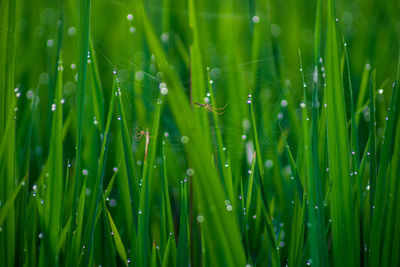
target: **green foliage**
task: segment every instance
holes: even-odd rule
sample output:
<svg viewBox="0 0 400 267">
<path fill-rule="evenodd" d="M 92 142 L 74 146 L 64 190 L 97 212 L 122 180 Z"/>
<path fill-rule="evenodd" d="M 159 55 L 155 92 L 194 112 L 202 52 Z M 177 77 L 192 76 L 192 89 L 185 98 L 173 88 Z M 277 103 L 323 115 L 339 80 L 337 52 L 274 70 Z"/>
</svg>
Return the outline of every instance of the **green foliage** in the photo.
<svg viewBox="0 0 400 267">
<path fill-rule="evenodd" d="M 400 77 L 400 56 L 397 51 L 400 28 L 399 1 L 357 1 L 348 3 L 331 0 L 246 1 L 142 0 L 133 1 L 81 0 L 49 1 L 3 0 L 0 6 L 0 266 L 305 266 L 398 266 L 400 245 L 400 97 L 398 81 Z"/>
</svg>

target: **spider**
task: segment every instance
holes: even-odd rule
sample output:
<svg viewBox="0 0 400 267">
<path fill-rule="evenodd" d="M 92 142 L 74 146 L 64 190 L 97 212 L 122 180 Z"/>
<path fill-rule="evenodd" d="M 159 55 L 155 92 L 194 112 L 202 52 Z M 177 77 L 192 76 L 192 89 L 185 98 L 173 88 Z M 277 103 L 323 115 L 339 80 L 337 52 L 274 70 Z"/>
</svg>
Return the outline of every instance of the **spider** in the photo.
<svg viewBox="0 0 400 267">
<path fill-rule="evenodd" d="M 147 131 L 142 130 L 138 128 L 136 130 L 136 134 L 134 138 L 138 141 L 140 141 L 143 136 L 149 137 L 150 139 L 149 132 Z"/>
<path fill-rule="evenodd" d="M 213 104 L 209 104 L 207 103 L 203 104 L 198 102 L 195 102 L 195 107 L 198 108 L 203 108 L 208 112 L 212 112 L 219 115 L 223 114 L 226 111 L 224 111 L 228 103 L 227 104 L 226 103 L 224 107 L 220 108 L 213 107 Z"/>
</svg>

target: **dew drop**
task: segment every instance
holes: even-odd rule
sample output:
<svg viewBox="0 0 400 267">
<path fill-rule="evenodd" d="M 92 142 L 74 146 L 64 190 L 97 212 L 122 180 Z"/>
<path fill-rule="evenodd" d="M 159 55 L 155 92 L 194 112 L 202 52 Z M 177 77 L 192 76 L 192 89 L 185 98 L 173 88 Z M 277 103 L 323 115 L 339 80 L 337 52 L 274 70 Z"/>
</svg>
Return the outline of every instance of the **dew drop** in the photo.
<svg viewBox="0 0 400 267">
<path fill-rule="evenodd" d="M 186 172 L 187 175 L 189 176 L 193 176 L 194 174 L 194 170 L 192 168 L 188 168 Z"/>
<path fill-rule="evenodd" d="M 197 218 L 197 222 L 199 223 L 203 223 L 204 221 L 204 216 L 200 215 L 198 215 Z"/>
<path fill-rule="evenodd" d="M 182 144 L 187 144 L 189 141 L 189 137 L 187 136 L 182 136 L 180 140 Z"/>
<path fill-rule="evenodd" d="M 259 16 L 256 16 L 256 15 L 252 17 L 253 24 L 254 23 L 259 23 L 259 19 L 260 21 Z"/>
<path fill-rule="evenodd" d="M 163 87 L 160 89 L 160 93 L 165 96 L 166 95 L 168 94 L 168 88 L 167 87 Z"/>
</svg>

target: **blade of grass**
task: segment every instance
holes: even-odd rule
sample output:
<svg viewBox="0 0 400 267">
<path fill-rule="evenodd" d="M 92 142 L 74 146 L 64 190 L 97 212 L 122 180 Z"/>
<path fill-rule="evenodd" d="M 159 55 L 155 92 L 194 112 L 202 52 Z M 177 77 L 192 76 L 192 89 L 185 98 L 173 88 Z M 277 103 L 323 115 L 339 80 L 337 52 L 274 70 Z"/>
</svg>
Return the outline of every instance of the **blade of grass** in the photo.
<svg viewBox="0 0 400 267">
<path fill-rule="evenodd" d="M 75 220 L 78 198 L 78 193 L 81 186 L 81 168 L 82 146 L 82 135 L 84 112 L 84 103 L 86 83 L 87 67 L 87 60 L 89 49 L 90 24 L 91 0 L 81 0 L 79 8 L 79 27 L 78 31 L 79 35 L 79 58 L 78 71 L 77 114 L 76 158 L 76 167 L 74 191 L 73 195 L 71 216 L 72 216 L 68 240 L 69 248 L 71 245 L 73 232 L 77 226 L 75 224 L 76 218 Z M 69 255 L 66 259 L 72 260 L 75 256 Z"/>
<path fill-rule="evenodd" d="M 154 168 L 151 167 L 154 166 L 156 155 L 157 141 L 156 137 L 157 137 L 159 126 L 163 99 L 162 97 L 158 99 L 151 132 L 146 134 L 146 147 L 143 166 L 142 181 L 142 187 L 140 192 L 138 216 L 138 248 L 136 252 L 136 257 L 138 260 L 139 265 L 146 266 L 148 262 L 150 256 L 149 231 L 149 220 L 150 216 L 149 212 L 150 200 L 150 187 L 152 183 Z M 148 151 L 147 150 L 149 143 L 150 136 L 155 138 L 152 143 Z"/>
<path fill-rule="evenodd" d="M 386 120 L 386 125 L 382 143 L 382 148 L 378 175 L 376 183 L 376 188 L 373 187 L 375 195 L 372 194 L 372 182 L 371 185 L 371 199 L 373 199 L 372 208 L 372 218 L 370 242 L 370 263 L 372 267 L 374 264 L 379 265 L 381 260 L 385 263 L 389 263 L 388 256 L 382 259 L 381 250 L 383 246 L 388 245 L 383 238 L 385 222 L 381 219 L 385 216 L 388 204 L 389 188 L 388 186 L 390 181 L 390 165 L 393 155 L 394 148 L 392 144 L 397 144 L 395 139 L 396 134 L 395 121 L 400 117 L 400 102 L 398 82 L 400 77 L 400 56 L 399 58 L 399 66 L 397 72 L 396 83 L 395 81 L 390 106 Z M 371 121 L 375 124 L 374 116 L 375 110 L 373 99 L 371 99 L 371 107 L 370 111 Z M 373 85 L 375 84 L 375 71 L 372 79 Z M 371 172 L 377 169 L 372 169 L 372 165 L 376 164 L 375 162 L 371 162 Z M 374 161 L 373 154 L 372 155 L 373 150 L 371 148 L 371 160 Z M 374 139 L 373 131 L 371 131 L 371 139 Z M 376 176 L 375 172 L 371 176 L 371 180 Z"/>
<path fill-rule="evenodd" d="M 114 78 L 109 110 L 106 123 L 106 127 L 104 132 L 104 136 L 102 142 L 101 152 L 99 162 L 97 174 L 95 190 L 98 190 L 95 193 L 95 197 L 93 197 L 90 205 L 90 209 L 89 222 L 87 226 L 87 237 L 86 242 L 88 249 L 87 248 L 86 264 L 91 265 L 90 258 L 91 260 L 90 254 L 91 255 L 94 243 L 94 233 L 98 207 L 102 193 L 104 177 L 108 151 L 110 132 L 110 128 L 113 116 L 116 96 L 119 92 L 117 86 L 117 77 L 114 71 Z"/>
<path fill-rule="evenodd" d="M 41 251 L 42 256 L 47 260 L 47 264 L 56 265 L 58 261 L 57 248 L 59 241 L 59 236 L 61 229 L 61 216 L 63 189 L 63 141 L 62 137 L 63 127 L 63 114 L 61 102 L 62 94 L 63 77 L 62 72 L 63 67 L 61 61 L 58 63 L 56 85 L 53 103 L 50 108 L 53 112 L 51 130 L 50 145 L 48 161 L 48 170 L 49 175 L 47 179 L 47 193 L 45 199 L 45 212 L 44 216 L 46 229 L 44 229 L 46 251 Z M 50 251 L 50 255 L 43 255 Z"/>
<path fill-rule="evenodd" d="M 349 163 L 350 163 L 346 113 L 342 79 L 340 71 L 340 58 L 338 37 L 336 21 L 335 0 L 329 0 L 327 3 L 327 30 L 326 63 L 327 123 L 329 166 L 330 177 L 332 181 L 331 204 L 331 211 L 333 243 L 334 264 L 340 266 L 348 265 L 353 266 L 358 266 L 360 261 L 359 254 L 359 236 L 355 221 L 351 184 Z"/>
<path fill-rule="evenodd" d="M 188 228 L 188 192 L 186 179 L 185 177 L 185 181 L 181 181 L 181 203 L 180 224 L 178 238 L 177 261 L 177 266 L 180 267 L 189 266 L 189 250 L 190 238 L 188 234 L 189 229 Z"/>
</svg>

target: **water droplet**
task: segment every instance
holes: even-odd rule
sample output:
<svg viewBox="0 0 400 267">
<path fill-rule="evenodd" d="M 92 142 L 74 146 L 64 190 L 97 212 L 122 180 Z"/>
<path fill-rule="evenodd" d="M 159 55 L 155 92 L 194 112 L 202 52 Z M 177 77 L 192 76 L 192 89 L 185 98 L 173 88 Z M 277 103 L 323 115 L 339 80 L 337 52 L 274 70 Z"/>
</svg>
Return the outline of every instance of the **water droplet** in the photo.
<svg viewBox="0 0 400 267">
<path fill-rule="evenodd" d="M 134 20 L 133 19 L 133 15 L 132 14 L 128 14 L 127 16 L 127 20 L 130 21 Z"/>
<path fill-rule="evenodd" d="M 288 103 L 286 99 L 283 99 L 280 103 L 281 107 L 287 107 Z"/>
<path fill-rule="evenodd" d="M 182 144 L 187 144 L 189 141 L 189 137 L 187 136 L 182 136 L 180 140 Z"/>
<path fill-rule="evenodd" d="M 310 266 L 312 263 L 312 259 L 308 259 L 307 261 L 307 265 Z"/>
<path fill-rule="evenodd" d="M 51 110 L 53 113 L 56 109 L 56 104 L 52 104 L 51 106 Z"/>
<path fill-rule="evenodd" d="M 305 108 L 306 106 L 306 104 L 302 102 L 301 101 L 300 106 L 301 108 Z"/>
<path fill-rule="evenodd" d="M 255 15 L 254 17 L 253 15 L 252 19 L 253 23 L 259 23 L 259 19 L 260 20 L 258 16 Z"/>
<path fill-rule="evenodd" d="M 76 34 L 76 28 L 72 26 L 70 27 L 69 27 L 68 31 L 68 35 L 73 36 Z"/>
<path fill-rule="evenodd" d="M 160 93 L 163 95 L 167 95 L 168 93 L 168 88 L 167 87 L 163 87 L 160 89 Z"/>
<path fill-rule="evenodd" d="M 199 223 L 203 223 L 204 221 L 204 216 L 200 215 L 198 215 L 197 218 L 197 222 Z"/>
<path fill-rule="evenodd" d="M 38 237 L 41 239 L 44 237 L 43 233 L 39 233 Z"/>
<path fill-rule="evenodd" d="M 164 33 L 161 35 L 161 39 L 163 43 L 168 43 L 169 39 L 169 34 L 168 33 Z"/>
<path fill-rule="evenodd" d="M 187 175 L 189 176 L 193 176 L 194 174 L 194 170 L 192 168 L 188 168 L 186 172 Z"/>
<path fill-rule="evenodd" d="M 82 172 L 83 175 L 86 176 L 88 175 L 88 170 L 87 169 L 83 169 Z"/>
<path fill-rule="evenodd" d="M 265 162 L 265 166 L 268 170 L 269 169 L 273 167 L 273 161 L 269 159 Z"/>
<path fill-rule="evenodd" d="M 228 211 L 232 211 L 233 207 L 232 209 L 232 204 L 231 206 L 230 204 L 226 206 L 226 210 Z"/>
<path fill-rule="evenodd" d="M 309 228 L 311 228 L 311 223 L 309 221 L 307 224 L 308 229 Z"/>
<path fill-rule="evenodd" d="M 242 140 L 246 140 L 247 136 L 246 135 L 242 135 Z"/>
<path fill-rule="evenodd" d="M 48 40 L 47 41 L 47 47 L 53 47 L 54 43 L 55 42 L 51 39 L 50 39 Z"/>
<path fill-rule="evenodd" d="M 32 188 L 35 192 L 36 191 L 38 190 L 38 187 L 35 183 Z"/>
<path fill-rule="evenodd" d="M 114 199 L 110 199 L 109 203 L 110 207 L 116 207 L 117 205 L 117 201 Z"/>
<path fill-rule="evenodd" d="M 370 190 L 370 185 L 367 185 L 366 190 Z"/>
<path fill-rule="evenodd" d="M 130 33 L 135 33 L 136 32 L 136 28 L 133 26 L 129 28 Z"/>
<path fill-rule="evenodd" d="M 138 211 L 139 216 L 140 215 L 142 214 L 142 210 L 140 208 Z"/>
<path fill-rule="evenodd" d="M 114 167 L 113 170 L 114 172 L 118 172 L 118 168 L 116 167 Z"/>
</svg>

